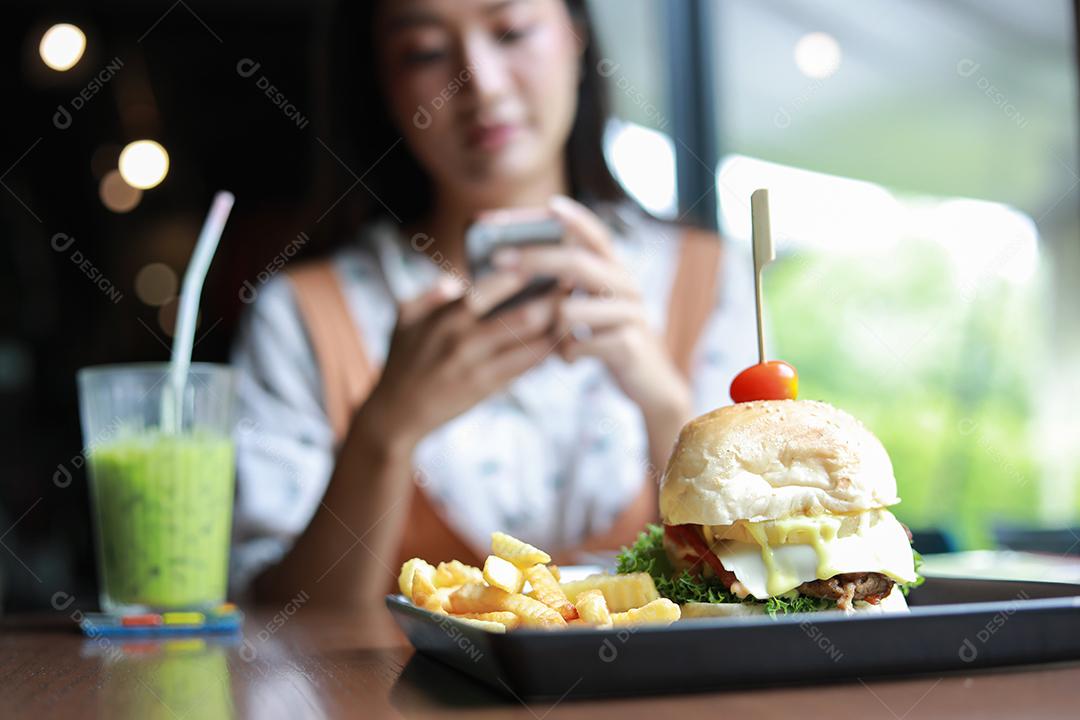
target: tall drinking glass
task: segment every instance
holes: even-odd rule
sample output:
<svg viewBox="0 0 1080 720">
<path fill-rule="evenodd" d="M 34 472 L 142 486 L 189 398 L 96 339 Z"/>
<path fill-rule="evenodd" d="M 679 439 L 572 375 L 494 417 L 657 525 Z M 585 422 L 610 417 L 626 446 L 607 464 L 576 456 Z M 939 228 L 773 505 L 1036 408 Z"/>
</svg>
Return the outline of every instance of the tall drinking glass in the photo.
<svg viewBox="0 0 1080 720">
<path fill-rule="evenodd" d="M 235 452 L 232 438 L 234 381 L 231 369 L 222 365 L 192 364 L 180 399 L 182 424 L 163 432 L 163 414 L 176 408 L 164 395 L 172 392 L 168 363 L 101 366 L 82 369 L 78 374 L 81 420 L 88 458 L 102 608 L 107 612 L 124 613 L 185 609 L 209 609 L 225 601 L 235 476 Z"/>
</svg>

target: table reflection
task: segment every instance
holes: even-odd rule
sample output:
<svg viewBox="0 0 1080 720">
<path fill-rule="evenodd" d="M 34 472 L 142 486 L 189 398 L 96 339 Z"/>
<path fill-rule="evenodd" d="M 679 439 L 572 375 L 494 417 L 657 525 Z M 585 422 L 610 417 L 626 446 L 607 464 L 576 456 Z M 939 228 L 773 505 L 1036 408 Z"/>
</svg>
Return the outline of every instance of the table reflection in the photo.
<svg viewBox="0 0 1080 720">
<path fill-rule="evenodd" d="M 228 659 L 229 649 L 236 641 L 207 640 L 202 638 L 186 638 L 165 641 L 115 642 L 104 645 L 95 641 L 95 652 L 103 656 L 107 670 L 98 700 L 98 709 L 100 717 L 173 720 L 180 718 L 203 718 L 207 720 L 230 720 L 236 717 Z"/>
</svg>

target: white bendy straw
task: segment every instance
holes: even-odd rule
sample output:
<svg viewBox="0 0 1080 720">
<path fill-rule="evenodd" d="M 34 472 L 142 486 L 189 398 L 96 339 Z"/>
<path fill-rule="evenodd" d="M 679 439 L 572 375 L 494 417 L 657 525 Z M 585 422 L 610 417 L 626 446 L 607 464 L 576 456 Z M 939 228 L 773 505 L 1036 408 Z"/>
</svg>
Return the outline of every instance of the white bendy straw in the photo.
<svg viewBox="0 0 1080 720">
<path fill-rule="evenodd" d="M 178 316 L 170 360 L 170 386 L 163 395 L 162 408 L 162 430 L 167 433 L 176 433 L 182 429 L 182 399 L 190 366 L 200 297 L 206 275 L 235 200 L 234 194 L 220 190 L 215 196 L 201 231 L 191 260 L 185 273 L 180 296 Z"/>
<path fill-rule="evenodd" d="M 771 234 L 768 195 L 768 189 L 757 189 L 751 195 L 753 257 L 755 274 L 755 291 L 759 363 L 764 364 L 766 360 L 763 324 L 763 303 L 762 274 L 763 268 L 775 259 L 775 250 Z"/>
</svg>

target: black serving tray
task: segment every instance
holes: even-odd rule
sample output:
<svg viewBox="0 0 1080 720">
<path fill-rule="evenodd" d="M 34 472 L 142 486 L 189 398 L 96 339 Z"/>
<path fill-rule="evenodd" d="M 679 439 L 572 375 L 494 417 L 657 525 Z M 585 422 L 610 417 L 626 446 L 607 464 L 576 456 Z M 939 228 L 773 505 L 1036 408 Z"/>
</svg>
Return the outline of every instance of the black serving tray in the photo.
<svg viewBox="0 0 1080 720">
<path fill-rule="evenodd" d="M 387 596 L 387 607 L 418 652 L 453 667 L 505 693 L 522 698 L 572 698 L 716 690 L 748 686 L 846 680 L 879 676 L 929 674 L 1000 666 L 1080 660 L 1080 584 L 948 578 L 930 578 L 909 597 L 910 614 L 845 616 L 837 613 L 683 620 L 668 626 L 613 629 L 572 628 L 551 631 L 520 629 L 503 634 L 488 633 L 417 608 L 401 595 Z"/>
</svg>

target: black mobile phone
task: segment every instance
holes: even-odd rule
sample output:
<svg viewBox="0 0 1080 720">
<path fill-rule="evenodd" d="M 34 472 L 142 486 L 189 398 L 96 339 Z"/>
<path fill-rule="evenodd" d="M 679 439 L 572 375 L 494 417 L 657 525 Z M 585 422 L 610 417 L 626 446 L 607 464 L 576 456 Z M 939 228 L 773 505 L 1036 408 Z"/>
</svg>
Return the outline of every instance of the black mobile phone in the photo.
<svg viewBox="0 0 1080 720">
<path fill-rule="evenodd" d="M 494 270 L 493 257 L 498 250 L 509 247 L 526 247 L 540 245 L 555 245 L 561 243 L 564 233 L 563 225 L 555 218 L 545 214 L 523 212 L 519 213 L 507 213 L 507 220 L 481 221 L 474 224 L 467 230 L 465 240 L 467 262 L 474 282 Z M 521 291 L 504 300 L 488 312 L 485 317 L 490 317 L 550 292 L 557 286 L 557 279 L 550 276 L 536 276 Z"/>
</svg>

